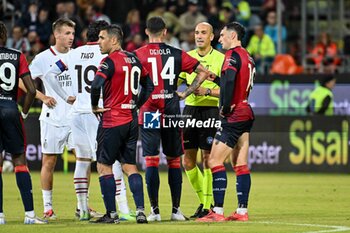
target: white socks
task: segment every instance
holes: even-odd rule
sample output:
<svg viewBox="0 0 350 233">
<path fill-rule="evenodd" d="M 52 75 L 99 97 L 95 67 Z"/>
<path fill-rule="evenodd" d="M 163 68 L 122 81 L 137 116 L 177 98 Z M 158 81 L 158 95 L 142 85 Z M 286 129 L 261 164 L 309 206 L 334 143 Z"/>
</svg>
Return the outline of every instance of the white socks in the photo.
<svg viewBox="0 0 350 233">
<path fill-rule="evenodd" d="M 90 168 L 91 161 L 76 161 L 76 165 L 74 175 L 74 183 L 78 204 L 78 209 L 80 209 L 80 211 L 88 211 L 87 197 L 88 193 L 88 171 Z"/>
<path fill-rule="evenodd" d="M 214 207 L 213 210 L 215 213 L 223 215 L 224 214 L 224 210 L 223 207 Z"/>
<path fill-rule="evenodd" d="M 237 208 L 236 211 L 237 214 L 243 215 L 247 213 L 247 211 L 248 213 L 247 208 Z"/>
<path fill-rule="evenodd" d="M 53 208 L 52 205 L 52 190 L 42 190 L 43 201 L 44 211 L 45 212 L 46 212 L 52 209 Z"/>
<path fill-rule="evenodd" d="M 35 216 L 35 214 L 34 210 L 32 211 L 25 211 L 25 216 L 32 218 L 36 217 Z"/>
<path fill-rule="evenodd" d="M 124 180 L 124 177 L 121 165 L 117 160 L 113 165 L 113 172 L 116 185 L 116 193 L 115 195 L 116 201 L 118 205 L 118 209 L 121 214 L 129 214 L 130 212 L 128 205 L 128 203 L 126 193 L 126 188 Z"/>
</svg>

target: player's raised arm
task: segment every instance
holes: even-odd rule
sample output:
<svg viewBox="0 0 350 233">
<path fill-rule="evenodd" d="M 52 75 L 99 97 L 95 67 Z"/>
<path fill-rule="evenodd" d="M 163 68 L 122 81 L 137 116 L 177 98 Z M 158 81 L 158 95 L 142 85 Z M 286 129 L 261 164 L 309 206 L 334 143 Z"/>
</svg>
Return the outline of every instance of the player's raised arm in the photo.
<svg viewBox="0 0 350 233">
<path fill-rule="evenodd" d="M 219 97 L 220 95 L 220 90 L 219 88 L 215 89 L 204 88 L 200 86 L 200 87 L 193 92 L 193 94 L 200 96 L 204 96 Z"/>
<path fill-rule="evenodd" d="M 47 81 L 49 85 L 63 100 L 69 104 L 73 104 L 76 98 L 73 96 L 69 96 L 64 89 L 60 86 L 59 82 L 56 78 L 57 76 L 68 69 L 66 65 L 64 64 L 62 60 L 58 60 L 48 71 L 44 76 L 44 77 Z"/>
<path fill-rule="evenodd" d="M 201 64 L 199 64 L 196 69 L 195 71 L 197 74 L 195 78 L 189 87 L 188 87 L 182 92 L 178 92 L 178 94 L 181 99 L 185 99 L 186 97 L 192 93 L 206 80 L 209 75 L 209 74 L 208 70 L 204 68 Z"/>
<path fill-rule="evenodd" d="M 214 72 L 209 71 L 210 73 L 207 79 L 208 79 L 208 80 L 213 82 L 219 86 L 220 86 L 220 77 L 213 73 Z"/>
</svg>

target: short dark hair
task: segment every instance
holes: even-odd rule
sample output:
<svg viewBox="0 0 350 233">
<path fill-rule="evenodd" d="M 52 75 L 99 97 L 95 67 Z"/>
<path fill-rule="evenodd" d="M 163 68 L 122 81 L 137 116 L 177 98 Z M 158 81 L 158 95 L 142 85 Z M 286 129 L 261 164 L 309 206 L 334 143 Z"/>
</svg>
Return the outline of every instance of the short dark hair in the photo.
<svg viewBox="0 0 350 233">
<path fill-rule="evenodd" d="M 59 29 L 63 26 L 66 26 L 74 28 L 75 26 L 75 22 L 74 22 L 68 18 L 67 17 L 63 17 L 58 19 L 52 24 L 52 29 L 53 33 L 54 31 Z"/>
<path fill-rule="evenodd" d="M 120 45 L 122 45 L 123 41 L 123 32 L 120 26 L 119 26 L 115 24 L 111 24 L 101 28 L 100 31 L 105 30 L 106 30 L 107 34 L 111 36 L 115 36 L 117 39 Z"/>
<path fill-rule="evenodd" d="M 151 17 L 147 22 L 146 27 L 147 25 L 147 29 L 151 34 L 155 34 L 159 33 L 165 29 L 166 29 L 166 25 L 165 22 L 162 17 L 156 16 L 155 17 Z"/>
<path fill-rule="evenodd" d="M 244 38 L 246 31 L 244 26 L 237 22 L 232 22 L 225 25 L 225 26 L 227 30 L 232 30 L 236 32 L 237 34 L 238 40 L 240 41 Z"/>
<path fill-rule="evenodd" d="M 89 42 L 93 42 L 98 41 L 99 37 L 99 33 L 101 29 L 109 25 L 106 21 L 102 20 L 98 20 L 98 21 L 93 22 L 88 26 L 87 35 L 87 41 Z"/>
<path fill-rule="evenodd" d="M 7 40 L 7 29 L 5 24 L 1 21 L 0 22 L 0 45 L 5 45 Z"/>
<path fill-rule="evenodd" d="M 321 82 L 321 85 L 325 87 L 327 83 L 333 80 L 336 80 L 336 77 L 331 75 L 327 75 L 322 78 L 320 84 Z"/>
</svg>

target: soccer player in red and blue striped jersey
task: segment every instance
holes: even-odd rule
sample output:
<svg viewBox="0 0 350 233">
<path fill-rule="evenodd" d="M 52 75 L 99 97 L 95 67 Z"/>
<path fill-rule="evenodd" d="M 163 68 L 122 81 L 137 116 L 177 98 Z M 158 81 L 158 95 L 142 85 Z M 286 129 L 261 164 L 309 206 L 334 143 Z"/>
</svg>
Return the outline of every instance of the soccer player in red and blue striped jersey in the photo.
<svg viewBox="0 0 350 233">
<path fill-rule="evenodd" d="M 136 145 L 138 136 L 137 117 L 137 108 L 143 105 L 150 95 L 154 87 L 146 69 L 141 64 L 135 55 L 121 50 L 123 34 L 121 28 L 116 25 L 110 25 L 101 29 L 99 36 L 99 41 L 100 49 L 102 54 L 109 54 L 102 61 L 91 86 L 91 97 L 92 111 L 97 115 L 102 114 L 101 122 L 99 128 L 97 138 L 98 143 L 97 154 L 97 167 L 100 177 L 100 184 L 107 213 L 95 222 L 98 223 L 118 223 L 118 219 L 115 200 L 116 186 L 112 170 L 112 166 L 117 159 L 122 164 L 122 167 L 128 178 L 130 189 L 132 191 L 136 207 L 136 219 L 137 223 L 148 223 L 144 211 L 144 199 L 142 178 L 137 169 L 136 164 Z M 103 102 L 104 108 L 99 108 L 98 103 L 100 98 L 101 88 L 103 88 Z M 139 95 L 139 89 L 140 83 L 142 88 Z"/>
<path fill-rule="evenodd" d="M 182 50 L 168 45 L 164 43 L 164 38 L 166 34 L 166 26 L 164 20 L 160 17 L 152 17 L 147 22 L 147 26 L 146 33 L 149 38 L 149 44 L 142 47 L 135 51 L 141 62 L 150 72 L 154 85 L 154 90 L 145 105 L 141 107 L 139 114 L 139 122 L 141 128 L 143 155 L 146 161 L 146 180 L 148 193 L 150 200 L 152 209 L 151 214 L 148 218 L 149 221 L 161 221 L 158 204 L 159 180 L 158 168 L 159 164 L 159 149 L 160 141 L 162 141 L 163 153 L 166 155 L 168 167 L 168 179 L 171 192 L 172 202 L 172 211 L 171 220 L 180 221 L 186 220 L 179 208 L 180 204 L 182 181 L 182 176 L 180 162 L 180 157 L 183 153 L 182 132 L 179 127 L 163 127 L 160 120 L 156 128 L 149 128 L 144 119 L 145 115 L 152 113 L 154 118 L 162 119 L 164 115 L 173 116 L 174 122 L 180 114 L 179 98 L 184 98 L 198 88 L 208 75 L 207 70 L 195 59 Z M 189 73 L 196 72 L 197 75 L 193 83 L 182 93 L 176 93 L 178 76 L 181 72 L 185 72 Z"/>
<path fill-rule="evenodd" d="M 0 108 L 0 154 L 4 150 L 12 155 L 12 160 L 15 167 L 17 186 L 20 191 L 25 211 L 25 215 L 24 224 L 43 224 L 47 222 L 40 219 L 35 216 L 34 210 L 32 190 L 32 183 L 29 170 L 26 164 L 26 159 L 25 152 L 26 144 L 23 120 L 27 117 L 29 109 L 35 97 L 36 90 L 30 74 L 25 56 L 20 52 L 16 50 L 4 47 L 7 37 L 7 30 L 4 23 L 0 22 Z M 18 109 L 17 102 L 18 84 L 21 78 L 27 90 L 26 96 L 21 114 Z M 2 178 L 1 174 L 2 170 L 2 157 L 0 163 L 0 224 L 5 224 L 5 220 L 2 207 Z"/>
<path fill-rule="evenodd" d="M 254 114 L 248 102 L 249 93 L 252 87 L 255 74 L 255 65 L 253 60 L 249 54 L 241 45 L 241 41 L 245 34 L 245 28 L 237 22 L 233 22 L 226 25 L 221 31 L 219 41 L 226 50 L 224 63 L 222 69 L 220 81 L 220 101 L 221 129 L 216 133 L 215 140 L 213 144 L 208 163 L 213 175 L 213 193 L 215 205 L 212 211 L 206 216 L 196 220 L 201 222 L 224 221 L 247 221 L 248 217 L 247 208 L 251 182 L 250 171 L 247 164 L 248 160 L 249 140 L 249 133 L 252 127 L 254 119 Z M 227 182 L 227 178 L 225 168 L 223 164 L 228 156 L 231 156 L 232 165 L 236 175 L 236 188 L 238 200 L 238 207 L 235 212 L 225 219 L 223 206 Z"/>
</svg>

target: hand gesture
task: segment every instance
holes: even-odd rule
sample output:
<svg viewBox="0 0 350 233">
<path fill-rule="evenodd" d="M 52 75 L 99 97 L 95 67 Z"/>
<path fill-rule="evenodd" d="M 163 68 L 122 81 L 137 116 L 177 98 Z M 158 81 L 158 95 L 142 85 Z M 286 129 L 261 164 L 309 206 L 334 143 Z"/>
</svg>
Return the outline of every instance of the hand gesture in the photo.
<svg viewBox="0 0 350 233">
<path fill-rule="evenodd" d="M 57 103 L 55 99 L 54 98 L 49 96 L 45 96 L 43 100 L 44 101 L 42 102 L 50 108 L 54 108 L 55 107 Z"/>
<path fill-rule="evenodd" d="M 234 110 L 235 106 L 235 104 L 233 104 L 232 106 L 231 104 L 229 111 L 228 109 L 224 109 L 224 107 L 221 107 L 219 115 L 224 118 Z"/>
<path fill-rule="evenodd" d="M 73 105 L 74 101 L 75 103 L 76 97 L 74 96 L 69 96 L 67 100 L 66 101 L 68 104 Z"/>
<path fill-rule="evenodd" d="M 92 106 L 92 112 L 94 113 L 98 120 L 100 120 L 101 119 L 104 112 L 109 111 L 110 111 L 110 108 L 100 108 L 97 106 Z"/>
<path fill-rule="evenodd" d="M 207 90 L 207 88 L 200 87 L 198 88 L 192 93 L 198 96 L 204 96 L 206 94 Z"/>
<path fill-rule="evenodd" d="M 212 73 L 214 72 L 209 71 L 209 77 L 208 75 L 207 80 L 212 81 L 214 81 L 217 76 L 215 75 L 217 74 Z"/>
</svg>

